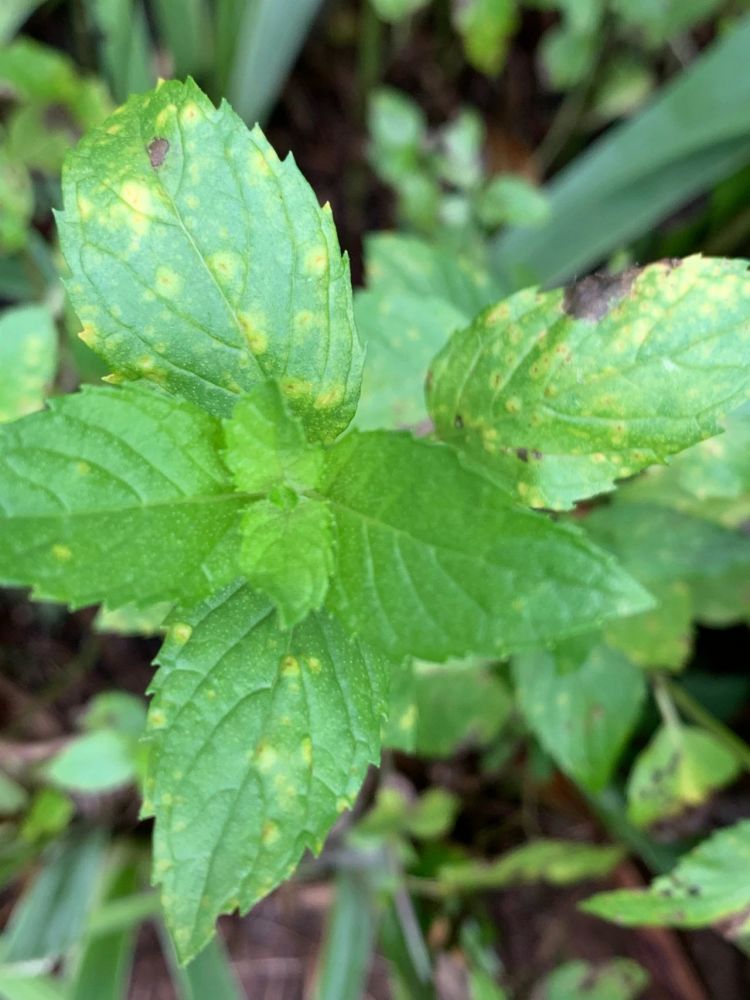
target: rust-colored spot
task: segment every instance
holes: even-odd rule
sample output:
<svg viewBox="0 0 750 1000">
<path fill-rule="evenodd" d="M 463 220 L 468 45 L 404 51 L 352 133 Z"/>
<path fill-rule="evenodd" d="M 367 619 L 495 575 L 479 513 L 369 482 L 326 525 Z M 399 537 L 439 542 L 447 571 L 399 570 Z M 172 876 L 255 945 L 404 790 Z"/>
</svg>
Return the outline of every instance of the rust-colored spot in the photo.
<svg viewBox="0 0 750 1000">
<path fill-rule="evenodd" d="M 170 147 L 169 141 L 165 138 L 157 137 L 148 145 L 148 153 L 151 164 L 153 168 L 158 169 L 163 164 Z"/>
<path fill-rule="evenodd" d="M 564 297 L 563 308 L 566 313 L 574 318 L 597 322 L 604 318 L 614 306 L 627 296 L 642 269 L 638 267 L 631 267 L 615 275 L 604 273 L 595 273 L 566 287 Z"/>
</svg>

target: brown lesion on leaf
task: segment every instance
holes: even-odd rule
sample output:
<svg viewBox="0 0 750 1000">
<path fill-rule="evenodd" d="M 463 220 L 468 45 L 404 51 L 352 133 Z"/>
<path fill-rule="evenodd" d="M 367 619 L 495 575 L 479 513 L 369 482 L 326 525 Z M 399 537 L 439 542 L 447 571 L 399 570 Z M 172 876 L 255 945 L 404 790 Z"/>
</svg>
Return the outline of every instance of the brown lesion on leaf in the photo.
<svg viewBox="0 0 750 1000">
<path fill-rule="evenodd" d="M 170 142 L 166 139 L 161 137 L 157 137 L 148 145 L 147 149 L 151 165 L 154 169 L 158 169 L 163 164 L 170 147 Z"/>
<path fill-rule="evenodd" d="M 536 449 L 529 449 L 525 447 L 520 447 L 515 450 L 516 457 L 523 462 L 528 463 L 530 458 L 538 461 L 543 459 L 543 453 Z"/>
<path fill-rule="evenodd" d="M 630 267 L 615 275 L 604 272 L 597 272 L 581 280 L 572 283 L 565 288 L 563 303 L 563 311 L 574 318 L 597 322 L 604 318 L 614 306 L 629 294 L 636 279 L 643 269 L 639 267 Z"/>
</svg>

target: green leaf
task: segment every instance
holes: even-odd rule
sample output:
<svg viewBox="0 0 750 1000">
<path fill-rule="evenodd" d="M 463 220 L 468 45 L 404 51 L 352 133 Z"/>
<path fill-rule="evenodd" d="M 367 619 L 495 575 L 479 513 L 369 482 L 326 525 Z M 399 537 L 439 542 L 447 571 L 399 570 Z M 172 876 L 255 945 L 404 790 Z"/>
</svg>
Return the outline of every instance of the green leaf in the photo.
<svg viewBox="0 0 750 1000">
<path fill-rule="evenodd" d="M 680 263 L 662 262 L 609 277 L 594 275 L 563 291 L 544 293 L 531 289 L 519 293 L 479 317 L 469 328 L 454 335 L 433 363 L 427 403 L 441 437 L 465 450 L 532 506 L 568 509 L 576 500 L 613 489 L 615 480 L 632 474 L 720 431 L 721 417 L 746 397 L 750 381 L 744 338 L 750 338 L 750 278 L 746 262 L 693 257 Z"/>
<path fill-rule="evenodd" d="M 13 966 L 0 967 L 0 995 L 3 1000 L 68 1000 L 68 995 L 63 986 L 58 979 L 48 976 L 28 974 L 18 970 Z"/>
<path fill-rule="evenodd" d="M 367 995 L 366 987 L 379 915 L 379 908 L 373 887 L 366 871 L 348 870 L 344 867 L 337 875 L 332 906 L 329 914 L 316 977 L 315 1000 L 346 1000 Z"/>
<path fill-rule="evenodd" d="M 403 750 L 408 753 L 413 753 L 416 747 L 418 712 L 416 701 L 416 682 L 413 661 L 406 659 L 400 667 L 393 666 L 390 682 L 388 721 L 382 737 L 383 748 Z"/>
<path fill-rule="evenodd" d="M 183 597 L 201 597 L 233 574 L 231 552 L 214 555 L 233 540 L 243 496 L 232 492 L 231 481 L 217 454 L 222 441 L 220 422 L 192 406 L 141 386 L 117 390 L 85 388 L 81 393 L 52 400 L 49 409 L 0 428 L 0 577 L 9 584 L 33 586 L 37 596 L 66 602 L 75 607 L 105 600 L 116 607 L 130 603 L 142 606 Z"/>
<path fill-rule="evenodd" d="M 4 372 L 0 386 L 0 422 L 12 420 L 41 408 L 49 385 L 53 379 L 57 365 L 57 334 L 51 315 L 46 307 L 31 305 L 8 310 L 0 316 L 0 371 Z"/>
<path fill-rule="evenodd" d="M 442 665 L 417 662 L 415 666 L 417 721 L 416 749 L 419 754 L 430 757 L 448 757 L 462 744 L 485 746 L 501 731 L 512 710 L 512 699 L 506 685 L 481 663 L 450 663 Z"/>
<path fill-rule="evenodd" d="M 480 222 L 487 227 L 493 228 L 506 223 L 529 226 L 537 226 L 543 223 L 549 214 L 549 207 L 547 198 L 540 190 L 519 175 L 503 174 L 494 177 L 480 194 L 476 209 Z"/>
<path fill-rule="evenodd" d="M 8 43 L 18 29 L 36 8 L 41 5 L 42 0 L 6 0 L 0 12 L 0 44 L 4 45 Z"/>
<path fill-rule="evenodd" d="M 624 853 L 622 848 L 616 845 L 598 845 L 562 840 L 546 839 L 530 842 L 509 852 L 494 862 L 483 863 L 470 861 L 444 866 L 439 873 L 440 880 L 449 887 L 466 891 L 497 889 L 520 883 L 546 882 L 553 885 L 567 885 L 588 879 L 606 876 L 621 860 Z"/>
<path fill-rule="evenodd" d="M 688 662 L 692 649 L 694 603 L 690 587 L 682 581 L 656 582 L 645 579 L 646 573 L 642 581 L 657 601 L 656 607 L 649 611 L 608 623 L 605 629 L 605 637 L 610 645 L 620 651 L 641 668 L 679 670 Z"/>
<path fill-rule="evenodd" d="M 312 438 L 332 440 L 352 419 L 358 395 L 363 353 L 353 324 L 348 261 L 341 257 L 330 209 L 322 209 L 291 158 L 280 162 L 258 128 L 250 132 L 225 103 L 217 111 L 194 83 L 171 82 L 146 95 L 134 96 L 99 129 L 88 133 L 68 160 L 63 178 L 65 211 L 58 221 L 62 246 L 72 275 L 68 293 L 84 325 L 82 337 L 124 379 L 146 378 L 220 416 L 228 417 L 241 394 L 271 376 L 276 379 Z"/>
<path fill-rule="evenodd" d="M 218 934 L 203 948 L 199 954 L 186 965 L 181 965 L 173 943 L 164 929 L 160 936 L 179 1000 L 203 1000 L 209 996 L 215 1000 L 241 1000 L 246 996 L 233 970 L 231 959 L 224 942 Z"/>
<path fill-rule="evenodd" d="M 500 72 L 504 64 L 509 40 L 518 23 L 518 12 L 516 0 L 454 0 L 454 24 L 462 38 L 467 59 L 476 69 L 493 76 Z"/>
<path fill-rule="evenodd" d="M 672 38 L 717 14 L 722 6 L 722 0 L 662 0 L 658 3 L 648 0 L 614 0 L 612 8 L 625 24 L 643 31 L 649 44 L 655 46 L 662 45 Z"/>
<path fill-rule="evenodd" d="M 696 727 L 666 725 L 661 727 L 635 761 L 628 783 L 628 817 L 635 825 L 644 827 L 679 814 L 687 808 L 701 805 L 712 792 L 731 782 L 740 773 L 740 766 L 735 756 L 710 733 Z"/>
<path fill-rule="evenodd" d="M 28 800 L 28 795 L 25 789 L 2 771 L 0 771 L 0 816 L 4 817 L 15 813 L 21 810 L 26 804 Z"/>
<path fill-rule="evenodd" d="M 152 742 L 151 775 L 147 783 L 146 811 L 156 813 L 154 878 L 162 885 L 164 909 L 182 962 L 194 956 L 210 938 L 217 915 L 239 908 L 244 912 L 290 874 L 306 847 L 317 850 L 338 814 L 351 805 L 369 764 L 378 757 L 381 725 L 388 705 L 383 662 L 345 635 L 327 615 L 313 615 L 292 631 L 281 632 L 271 606 L 238 582 L 171 625 L 170 636 L 161 652 L 149 720 Z"/>
<path fill-rule="evenodd" d="M 125 635 L 134 635 L 149 636 L 159 634 L 171 607 L 170 602 L 162 602 L 145 608 L 139 608 L 131 605 L 113 610 L 103 606 L 99 609 L 93 624 L 93 629 L 98 632 Z"/>
<path fill-rule="evenodd" d="M 538 987 L 539 1000 L 636 1000 L 647 986 L 649 981 L 648 974 L 635 962 L 629 959 L 616 958 L 604 963 L 594 964 L 580 960 L 565 963 L 544 979 L 543 983 Z"/>
<path fill-rule="evenodd" d="M 744 876 L 750 862 L 750 821 L 744 820 L 716 832 L 683 857 L 670 874 L 658 877 L 646 890 L 620 890 L 598 894 L 580 905 L 585 912 L 627 926 L 670 926 L 686 928 L 698 928 L 712 925 L 730 938 L 739 938 L 750 931 L 750 884 Z"/>
<path fill-rule="evenodd" d="M 131 743 L 116 732 L 105 729 L 82 736 L 73 741 L 45 766 L 44 773 L 51 782 L 67 790 L 84 794 L 90 794 L 107 792 L 132 782 L 136 778 L 135 755 Z"/>
<path fill-rule="evenodd" d="M 451 333 L 466 326 L 478 310 L 489 304 L 497 292 L 485 267 L 465 255 L 432 246 L 414 237 L 390 234 L 378 234 L 367 239 L 366 248 L 368 289 L 355 294 L 355 314 L 358 328 L 367 346 L 367 357 L 356 423 L 360 429 L 418 426 L 428 420 L 424 399 L 424 382 L 429 363 Z"/>
<path fill-rule="evenodd" d="M 295 625 L 311 611 L 320 609 L 325 598 L 333 562 L 331 514 L 325 505 L 304 495 L 316 486 L 323 467 L 323 453 L 321 447 L 307 445 L 301 423 L 289 413 L 283 395 L 274 383 L 264 383 L 238 404 L 233 419 L 225 423 L 227 446 L 226 459 L 238 487 L 250 493 L 260 491 L 269 497 L 253 502 L 242 515 L 242 542 L 239 563 L 250 584 L 268 595 L 277 607 L 282 629 Z"/>
<path fill-rule="evenodd" d="M 0 252 L 9 253 L 23 248 L 26 243 L 34 206 L 34 199 L 31 178 L 26 168 L 8 155 L 6 149 L 0 149 Z"/>
<path fill-rule="evenodd" d="M 350 629 L 398 660 L 409 654 L 432 661 L 473 654 L 494 656 L 511 650 L 550 641 L 590 629 L 610 617 L 633 613 L 650 605 L 646 593 L 572 527 L 515 506 L 488 481 L 463 467 L 452 450 L 391 431 L 349 435 L 329 452 L 324 489 L 334 515 L 337 568 L 329 594 L 329 603 Z"/>
<path fill-rule="evenodd" d="M 565 662 L 568 650 L 534 651 L 514 657 L 513 670 L 520 707 L 529 726 L 546 751 L 572 779 L 591 791 L 599 791 L 608 784 L 621 753 L 639 717 L 645 694 L 645 685 L 641 671 L 621 654 L 601 644 Z"/>
<path fill-rule="evenodd" d="M 155 77 L 148 27 L 143 5 L 139 0 L 84 0 L 99 41 L 99 60 L 113 93 L 118 100 L 124 100 L 129 93 L 142 91 L 153 85 Z"/>
</svg>

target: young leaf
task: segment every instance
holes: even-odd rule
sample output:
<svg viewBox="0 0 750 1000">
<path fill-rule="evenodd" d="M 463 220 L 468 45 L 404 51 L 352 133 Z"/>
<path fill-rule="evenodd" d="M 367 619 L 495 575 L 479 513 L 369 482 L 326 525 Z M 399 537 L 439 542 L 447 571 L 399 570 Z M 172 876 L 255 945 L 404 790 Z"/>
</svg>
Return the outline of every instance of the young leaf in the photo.
<svg viewBox="0 0 750 1000">
<path fill-rule="evenodd" d="M 334 517 L 337 569 L 329 594 L 329 605 L 351 629 L 398 660 L 409 654 L 435 662 L 466 654 L 493 655 L 586 631 L 607 618 L 635 612 L 649 605 L 649 596 L 598 549 L 591 546 L 577 530 L 511 504 L 490 482 L 463 467 L 452 450 L 389 431 L 349 435 L 329 452 L 322 492 L 327 496 Z"/>
<path fill-rule="evenodd" d="M 276 378 L 312 438 L 331 440 L 349 424 L 357 402 L 363 354 L 353 325 L 348 261 L 341 257 L 330 209 L 321 209 L 291 157 L 281 163 L 258 128 L 250 132 L 225 103 L 217 111 L 195 84 L 170 81 L 148 94 L 131 97 L 102 127 L 87 134 L 68 161 L 63 179 L 65 211 L 58 219 L 62 246 L 72 274 L 68 291 L 84 326 L 83 339 L 106 359 L 118 376 L 130 379 L 146 378 L 220 416 L 229 416 L 240 394 L 270 377 Z"/>
<path fill-rule="evenodd" d="M 225 422 L 227 445 L 226 459 L 238 487 L 250 493 L 261 491 L 268 498 L 255 501 L 243 514 L 240 565 L 250 584 L 270 596 L 278 608 L 281 627 L 286 628 L 298 623 L 312 610 L 317 610 L 323 605 L 333 564 L 331 514 L 326 505 L 303 495 L 316 487 L 323 465 L 322 448 L 307 443 L 301 424 L 288 410 L 279 388 L 273 383 L 262 383 L 238 404 L 232 420 Z"/>
<path fill-rule="evenodd" d="M 594 275 L 561 292 L 522 291 L 479 317 L 469 328 L 454 335 L 433 363 L 427 402 L 439 436 L 465 450 L 531 506 L 568 509 L 576 500 L 612 489 L 615 482 L 719 432 L 722 416 L 745 398 L 750 382 L 746 343 L 750 336 L 750 279 L 746 262 L 694 257 L 679 262 L 665 261 L 610 277 Z"/>
<path fill-rule="evenodd" d="M 159 601 L 201 597 L 234 573 L 231 546 L 244 497 L 233 492 L 229 475 L 219 459 L 221 428 L 219 422 L 188 403 L 177 401 L 145 387 L 86 388 L 80 393 L 52 400 L 49 409 L 0 428 L 0 578 L 11 585 L 32 586 L 39 597 L 63 601 L 75 607 L 107 600 L 111 608 L 131 604 L 143 607 Z"/>
<path fill-rule="evenodd" d="M 593 792 L 605 787 L 638 718 L 645 694 L 645 685 L 641 671 L 621 654 L 603 645 L 599 645 L 566 662 L 566 649 L 551 651 L 533 651 L 514 657 L 513 670 L 520 707 L 529 726 L 547 752 L 571 778 Z"/>
<path fill-rule="evenodd" d="M 750 863 L 750 821 L 744 820 L 716 832 L 683 857 L 669 875 L 660 876 L 646 890 L 620 890 L 598 894 L 580 905 L 585 912 L 627 926 L 666 926 L 697 928 L 711 925 L 734 940 L 750 932 L 750 883 L 744 875 Z"/>
<path fill-rule="evenodd" d="M 43 404 L 46 391 L 54 376 L 57 362 L 57 335 L 49 310 L 42 306 L 30 305 L 8 310 L 0 316 L 0 371 L 4 373 L 0 385 L 0 422 L 13 420 L 40 408 Z"/>
<path fill-rule="evenodd" d="M 638 1000 L 649 981 L 648 974 L 633 960 L 622 958 L 616 958 L 602 964 L 593 964 L 583 961 L 573 961 L 565 963 L 544 979 L 535 996 L 542 1000 Z"/>
<path fill-rule="evenodd" d="M 518 10 L 516 0 L 460 0 L 455 5 L 454 22 L 458 31 L 462 36 L 467 57 L 470 63 L 477 69 L 489 75 L 496 75 L 502 68 L 505 58 L 508 43 L 518 21 Z"/>
<path fill-rule="evenodd" d="M 449 757 L 462 743 L 485 746 L 500 732 L 512 710 L 512 700 L 507 686 L 480 663 L 452 663 L 440 665 L 417 662 L 415 666 L 417 721 L 416 749 L 422 756 Z"/>
<path fill-rule="evenodd" d="M 667 819 L 704 802 L 713 791 L 731 782 L 740 771 L 740 765 L 735 756 L 711 734 L 696 727 L 666 726 L 661 727 L 635 763 L 628 782 L 628 817 L 636 826 L 647 826 L 659 820 Z"/>
<path fill-rule="evenodd" d="M 502 888 L 513 884 L 542 881 L 555 885 L 567 885 L 588 879 L 607 875 L 623 857 L 623 849 L 616 845 L 600 845 L 561 840 L 547 839 L 529 842 L 509 852 L 494 862 L 486 863 L 471 861 L 456 863 L 442 867 L 439 874 L 441 881 L 455 888 L 467 891 Z"/>
<path fill-rule="evenodd" d="M 314 615 L 292 631 L 281 632 L 271 606 L 238 582 L 173 623 L 161 653 L 149 721 L 153 747 L 145 810 L 155 814 L 155 878 L 163 887 L 163 903 L 182 961 L 192 958 L 210 938 L 217 915 L 236 909 L 246 910 L 290 874 L 306 847 L 318 849 L 337 815 L 352 804 L 369 764 L 378 758 L 381 726 L 388 703 L 383 661 L 346 637 L 338 625 L 324 614 Z"/>
</svg>

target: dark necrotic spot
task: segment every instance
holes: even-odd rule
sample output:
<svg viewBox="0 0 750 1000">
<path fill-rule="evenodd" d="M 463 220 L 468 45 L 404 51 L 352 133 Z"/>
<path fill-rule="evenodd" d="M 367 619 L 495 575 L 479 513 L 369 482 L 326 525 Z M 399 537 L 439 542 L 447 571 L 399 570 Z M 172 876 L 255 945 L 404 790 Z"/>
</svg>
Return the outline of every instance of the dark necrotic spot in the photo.
<svg viewBox="0 0 750 1000">
<path fill-rule="evenodd" d="M 148 153 L 151 164 L 153 168 L 158 169 L 163 164 L 170 147 L 169 141 L 164 138 L 156 138 L 148 145 Z"/>
<path fill-rule="evenodd" d="M 524 447 L 516 448 L 516 454 L 519 459 L 524 462 L 528 462 L 529 458 L 529 454 L 528 449 Z"/>
<path fill-rule="evenodd" d="M 604 273 L 596 273 L 566 287 L 564 296 L 563 309 L 569 315 L 575 318 L 596 322 L 604 318 L 614 306 L 620 302 L 630 291 L 635 280 L 641 272 L 641 268 L 631 267 L 615 275 Z"/>
<path fill-rule="evenodd" d="M 534 448 L 531 452 L 531 457 L 538 461 L 542 460 L 543 456 L 542 452 Z"/>
<path fill-rule="evenodd" d="M 462 417 L 460 414 L 456 414 L 454 420 L 454 425 L 455 429 L 460 430 L 464 428 L 464 422 Z"/>
</svg>

